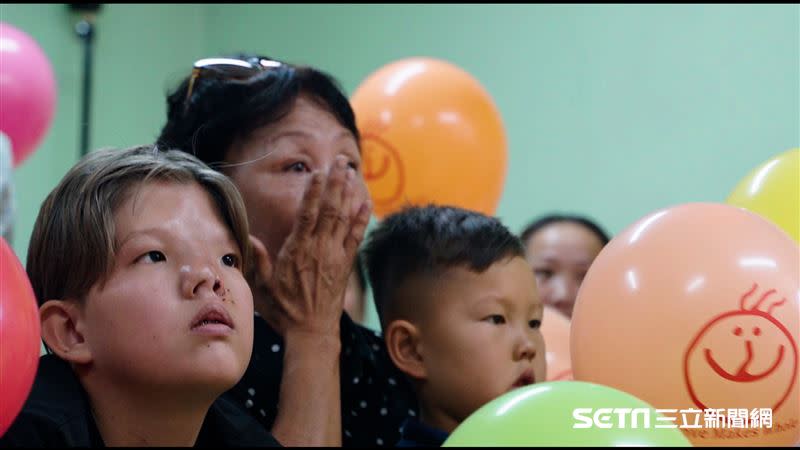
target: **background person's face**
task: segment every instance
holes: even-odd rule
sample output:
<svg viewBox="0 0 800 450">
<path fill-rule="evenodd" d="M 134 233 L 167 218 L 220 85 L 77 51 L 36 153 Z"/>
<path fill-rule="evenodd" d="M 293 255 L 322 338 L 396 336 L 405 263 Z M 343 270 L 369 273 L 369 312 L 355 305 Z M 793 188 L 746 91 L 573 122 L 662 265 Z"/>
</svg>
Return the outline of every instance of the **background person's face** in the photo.
<svg viewBox="0 0 800 450">
<path fill-rule="evenodd" d="M 602 243 L 594 233 L 581 225 L 571 222 L 556 222 L 543 227 L 531 236 L 526 244 L 527 258 L 535 274 L 540 296 L 544 304 L 554 307 L 562 313 L 571 318 L 579 287 L 592 262 L 602 249 Z"/>
<path fill-rule="evenodd" d="M 235 164 L 252 161 L 229 169 L 228 173 L 240 190 L 246 206 L 251 232 L 264 243 L 270 255 L 274 259 L 294 225 L 299 206 L 313 171 L 328 172 L 338 154 L 346 156 L 351 167 L 355 170 L 358 189 L 356 208 L 369 196 L 361 172 L 361 159 L 357 142 L 352 133 L 338 122 L 333 114 L 308 97 L 300 95 L 289 113 L 279 121 L 257 129 L 247 137 L 233 144 L 226 157 L 226 162 Z"/>
</svg>

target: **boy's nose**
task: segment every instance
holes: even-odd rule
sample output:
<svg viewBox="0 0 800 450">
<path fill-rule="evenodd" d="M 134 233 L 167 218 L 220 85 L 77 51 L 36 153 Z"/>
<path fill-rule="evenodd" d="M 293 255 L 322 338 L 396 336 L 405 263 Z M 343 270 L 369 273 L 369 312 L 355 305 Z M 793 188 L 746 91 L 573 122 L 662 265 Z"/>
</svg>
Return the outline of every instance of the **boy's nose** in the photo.
<svg viewBox="0 0 800 450">
<path fill-rule="evenodd" d="M 208 265 L 199 266 L 187 266 L 181 268 L 182 277 L 181 286 L 183 295 L 187 298 L 195 298 L 202 295 L 207 295 L 210 293 L 222 297 L 225 291 L 222 280 Z"/>
<path fill-rule="evenodd" d="M 525 331 L 520 339 L 517 345 L 515 359 L 518 360 L 532 360 L 536 355 L 537 350 L 534 342 L 532 338 L 528 336 L 529 331 Z"/>
</svg>

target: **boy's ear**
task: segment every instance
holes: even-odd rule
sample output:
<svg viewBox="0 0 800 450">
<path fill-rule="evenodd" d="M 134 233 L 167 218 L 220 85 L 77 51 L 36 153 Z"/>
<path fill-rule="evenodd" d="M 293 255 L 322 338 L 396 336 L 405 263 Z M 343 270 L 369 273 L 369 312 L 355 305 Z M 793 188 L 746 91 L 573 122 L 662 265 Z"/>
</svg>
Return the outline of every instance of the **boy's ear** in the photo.
<svg viewBox="0 0 800 450">
<path fill-rule="evenodd" d="M 426 379 L 427 373 L 422 355 L 420 351 L 420 334 L 418 328 L 411 322 L 404 320 L 395 320 L 389 324 L 384 334 L 388 352 L 395 365 L 403 372 L 415 379 Z"/>
<path fill-rule="evenodd" d="M 62 359 L 72 363 L 85 364 L 93 361 L 90 347 L 84 336 L 83 331 L 85 324 L 82 308 L 74 300 L 48 300 L 39 309 L 42 337 L 48 347 L 58 356 Z"/>
</svg>

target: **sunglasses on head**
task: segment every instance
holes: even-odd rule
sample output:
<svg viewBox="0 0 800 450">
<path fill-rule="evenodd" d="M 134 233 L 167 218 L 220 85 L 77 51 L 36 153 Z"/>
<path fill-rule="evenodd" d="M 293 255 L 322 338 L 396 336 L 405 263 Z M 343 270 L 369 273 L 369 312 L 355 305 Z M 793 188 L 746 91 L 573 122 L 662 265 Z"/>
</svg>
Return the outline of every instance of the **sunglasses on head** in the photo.
<svg viewBox="0 0 800 450">
<path fill-rule="evenodd" d="M 253 57 L 248 59 L 226 58 L 207 58 L 198 60 L 194 63 L 185 99 L 187 107 L 192 94 L 196 81 L 202 76 L 212 75 L 218 78 L 222 79 L 245 80 L 263 71 L 282 66 L 282 63 L 269 58 L 261 57 Z"/>
</svg>

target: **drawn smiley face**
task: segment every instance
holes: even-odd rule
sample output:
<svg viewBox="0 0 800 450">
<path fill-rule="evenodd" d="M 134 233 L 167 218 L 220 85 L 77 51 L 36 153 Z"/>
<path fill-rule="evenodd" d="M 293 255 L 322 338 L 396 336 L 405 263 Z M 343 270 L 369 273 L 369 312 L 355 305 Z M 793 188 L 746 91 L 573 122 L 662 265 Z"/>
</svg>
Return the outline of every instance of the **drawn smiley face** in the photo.
<svg viewBox="0 0 800 450">
<path fill-rule="evenodd" d="M 759 408 L 772 407 L 773 411 L 778 410 L 787 398 L 796 381 L 798 365 L 798 354 L 797 345 L 788 329 L 768 312 L 759 311 L 754 308 L 729 311 L 714 318 L 701 328 L 686 351 L 684 362 L 684 375 L 687 388 L 694 403 L 700 408 Z"/>
<path fill-rule="evenodd" d="M 363 172 L 374 206 L 375 213 L 380 216 L 390 209 L 401 200 L 406 181 L 404 164 L 397 149 L 387 140 L 374 133 L 364 132 L 361 139 Z"/>
</svg>

